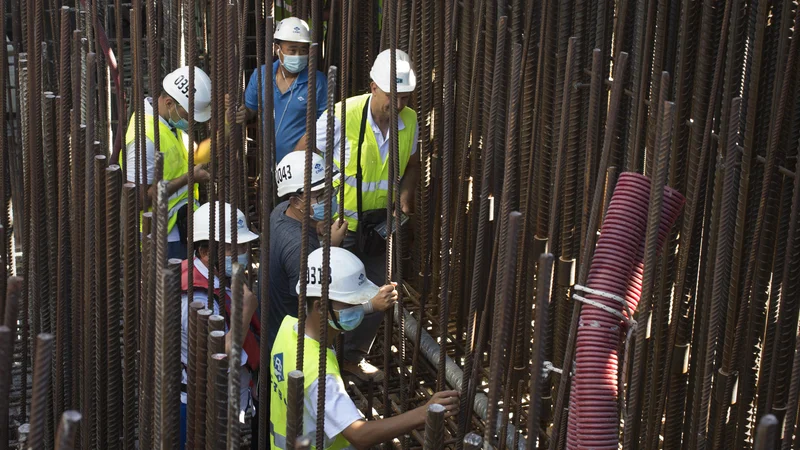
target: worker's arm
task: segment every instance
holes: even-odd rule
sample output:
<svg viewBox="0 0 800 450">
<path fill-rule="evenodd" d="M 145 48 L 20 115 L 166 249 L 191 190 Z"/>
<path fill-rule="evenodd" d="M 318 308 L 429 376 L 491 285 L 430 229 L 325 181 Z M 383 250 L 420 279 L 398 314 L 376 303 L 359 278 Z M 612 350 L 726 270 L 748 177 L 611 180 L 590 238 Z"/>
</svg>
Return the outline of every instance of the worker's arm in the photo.
<svg viewBox="0 0 800 450">
<path fill-rule="evenodd" d="M 244 284 L 244 292 L 243 311 L 241 327 L 242 333 L 241 332 L 242 339 L 238 344 L 239 348 L 243 345 L 246 334 L 249 328 L 251 319 L 256 310 L 258 303 L 257 298 L 246 284 Z M 230 354 L 232 343 L 232 333 L 228 332 L 225 337 L 226 353 Z"/>
<path fill-rule="evenodd" d="M 168 197 L 172 195 L 180 189 L 188 184 L 188 173 L 176 178 L 168 181 L 167 188 L 167 195 Z M 205 165 L 198 165 L 194 167 L 194 179 L 195 183 L 203 183 L 210 180 L 210 175 L 205 169 Z M 150 199 L 156 199 L 157 191 L 156 183 L 148 187 L 147 193 L 150 197 Z"/>
<path fill-rule="evenodd" d="M 367 421 L 363 420 L 356 421 L 342 431 L 342 435 L 357 449 L 366 449 L 403 435 L 423 426 L 425 422 L 428 406 L 435 403 L 441 404 L 446 409 L 445 418 L 458 414 L 459 398 L 459 391 L 443 391 L 435 394 L 428 403 L 405 413 L 385 419 Z"/>
<path fill-rule="evenodd" d="M 407 214 L 413 212 L 413 208 L 416 189 L 419 181 L 420 171 L 420 163 L 419 152 L 415 152 L 410 158 L 406 167 L 405 172 L 401 181 L 400 194 L 401 210 Z"/>
<path fill-rule="evenodd" d="M 262 68 L 257 68 L 252 73 L 248 81 L 244 94 L 244 105 L 242 105 L 236 110 L 235 119 L 236 123 L 243 124 L 251 121 L 257 115 L 258 103 L 258 72 Z M 262 76 L 263 77 L 264 72 L 262 72 Z M 262 79 L 262 83 L 265 81 Z"/>
</svg>

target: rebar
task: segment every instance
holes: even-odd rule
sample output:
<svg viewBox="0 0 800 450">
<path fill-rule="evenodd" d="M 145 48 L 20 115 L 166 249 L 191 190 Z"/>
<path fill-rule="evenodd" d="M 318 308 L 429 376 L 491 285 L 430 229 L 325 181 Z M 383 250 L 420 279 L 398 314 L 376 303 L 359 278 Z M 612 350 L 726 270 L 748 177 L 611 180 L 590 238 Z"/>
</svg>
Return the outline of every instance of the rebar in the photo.
<svg viewBox="0 0 800 450">
<path fill-rule="evenodd" d="M 48 418 L 47 404 L 51 389 L 53 355 L 55 342 L 55 337 L 51 334 L 42 333 L 37 336 L 37 341 L 33 377 L 30 424 L 31 425 L 29 439 L 26 447 L 35 450 L 44 449 L 46 440 L 46 422 Z"/>
<path fill-rule="evenodd" d="M 287 412 L 286 429 L 287 447 L 291 448 L 291 443 L 295 442 L 298 437 L 298 432 L 302 430 L 302 426 L 304 403 L 304 376 L 302 371 L 298 370 L 294 370 L 288 373 L 287 382 Z"/>
<path fill-rule="evenodd" d="M 82 416 L 80 412 L 73 410 L 68 410 L 63 413 L 60 420 L 55 442 L 55 450 L 70 450 L 75 448 L 75 443 L 78 429 Z"/>
<path fill-rule="evenodd" d="M 122 187 L 122 220 L 123 228 L 122 232 L 123 282 L 123 332 L 122 336 L 124 344 L 123 353 L 122 389 L 123 413 L 122 418 L 123 446 L 124 450 L 135 450 L 135 431 L 138 415 L 136 393 L 138 385 L 137 358 L 137 344 L 139 332 L 137 332 L 139 301 L 138 290 L 140 284 L 136 275 L 137 257 L 139 252 L 137 244 L 138 236 L 137 224 L 139 214 L 136 206 L 138 194 L 135 183 L 127 182 Z"/>
<path fill-rule="evenodd" d="M 194 440 L 195 448 L 206 449 L 206 417 L 207 412 L 206 403 L 209 392 L 202 388 L 208 384 L 208 356 L 210 328 L 210 321 L 213 311 L 209 309 L 200 309 L 196 314 L 195 332 L 196 336 L 195 359 L 194 364 L 190 359 L 189 364 L 195 366 L 195 379 L 189 378 L 189 382 L 195 384 L 194 395 L 189 394 L 187 400 L 187 411 L 193 411 L 195 436 Z M 187 415 L 187 421 L 191 417 Z"/>
<path fill-rule="evenodd" d="M 530 369 L 530 399 L 527 423 L 528 431 L 528 450 L 533 450 L 538 437 L 542 398 L 545 387 L 541 375 L 544 362 L 544 356 L 546 334 L 549 330 L 549 319 L 548 315 L 553 272 L 554 258 L 552 254 L 540 254 L 538 260 L 536 310 L 533 343 L 534 347 L 532 361 Z"/>
<path fill-rule="evenodd" d="M 230 329 L 231 341 L 228 360 L 227 405 L 227 450 L 234 450 L 239 448 L 240 436 L 239 416 L 240 404 L 240 392 L 241 344 L 245 332 L 242 328 L 243 317 L 244 275 L 244 267 L 236 262 L 233 267 L 232 278 L 232 292 L 230 322 Z"/>
<path fill-rule="evenodd" d="M 425 441 L 423 447 L 426 450 L 436 450 L 444 448 L 444 425 L 445 407 L 439 404 L 432 404 L 427 409 L 427 413 L 425 425 Z"/>
<path fill-rule="evenodd" d="M 10 392 L 12 385 L 13 378 L 12 374 L 14 347 L 14 335 L 17 333 L 6 325 L 0 325 L 0 392 L 2 400 L 0 403 L 0 449 L 7 450 L 9 446 L 10 427 L 9 420 Z M 17 286 L 21 286 L 21 280 L 16 281 Z"/>
<path fill-rule="evenodd" d="M 228 383 L 227 369 L 228 365 L 227 356 L 225 353 L 209 353 L 208 359 L 209 363 L 208 392 L 207 409 L 206 450 L 220 450 L 226 448 L 227 412 L 227 402 L 226 395 Z"/>
<path fill-rule="evenodd" d="M 187 432 L 186 439 L 186 446 L 190 448 L 196 448 L 196 414 L 197 406 L 195 401 L 197 394 L 197 365 L 198 347 L 199 341 L 205 341 L 205 339 L 197 339 L 201 336 L 203 337 L 207 336 L 207 315 L 206 317 L 205 328 L 204 332 L 198 331 L 199 322 L 198 313 L 205 308 L 205 304 L 198 301 L 189 302 L 188 309 L 188 333 L 187 361 L 183 368 L 185 370 L 187 378 L 186 389 L 187 404 L 186 425 Z M 205 356 L 207 352 L 201 353 Z"/>
</svg>

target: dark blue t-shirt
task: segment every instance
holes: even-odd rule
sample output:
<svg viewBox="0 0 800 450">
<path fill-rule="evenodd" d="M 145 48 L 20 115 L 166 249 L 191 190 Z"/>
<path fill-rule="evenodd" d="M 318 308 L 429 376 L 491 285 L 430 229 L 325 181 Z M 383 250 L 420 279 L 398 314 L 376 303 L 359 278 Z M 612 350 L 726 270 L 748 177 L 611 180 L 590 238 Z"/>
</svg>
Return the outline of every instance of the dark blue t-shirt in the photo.
<svg viewBox="0 0 800 450">
<path fill-rule="evenodd" d="M 296 289 L 300 273 L 301 246 L 302 226 L 301 222 L 285 214 L 289 204 L 288 200 L 277 205 L 270 216 L 270 239 L 269 296 L 268 343 L 270 350 L 283 320 L 287 315 L 298 317 L 298 296 Z M 310 253 L 320 247 L 319 239 L 316 232 L 316 228 L 309 229 L 309 241 L 308 252 Z"/>
</svg>

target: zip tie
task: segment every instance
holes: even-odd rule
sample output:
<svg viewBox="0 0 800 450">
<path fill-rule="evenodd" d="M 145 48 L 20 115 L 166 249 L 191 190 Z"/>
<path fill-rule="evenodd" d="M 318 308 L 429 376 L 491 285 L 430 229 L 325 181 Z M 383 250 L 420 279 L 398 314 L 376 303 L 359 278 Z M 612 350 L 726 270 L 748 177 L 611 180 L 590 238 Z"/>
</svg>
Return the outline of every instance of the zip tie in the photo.
<svg viewBox="0 0 800 450">
<path fill-rule="evenodd" d="M 620 303 L 628 315 L 627 317 L 617 310 L 597 301 L 589 299 L 575 293 L 571 294 L 573 299 L 595 307 L 618 317 L 624 321 L 630 328 L 634 328 L 637 324 L 636 320 L 633 318 L 633 314 L 626 300 L 622 297 L 612 293 L 590 288 L 577 284 L 572 287 L 577 291 L 582 291 L 591 294 L 597 295 Z"/>
</svg>

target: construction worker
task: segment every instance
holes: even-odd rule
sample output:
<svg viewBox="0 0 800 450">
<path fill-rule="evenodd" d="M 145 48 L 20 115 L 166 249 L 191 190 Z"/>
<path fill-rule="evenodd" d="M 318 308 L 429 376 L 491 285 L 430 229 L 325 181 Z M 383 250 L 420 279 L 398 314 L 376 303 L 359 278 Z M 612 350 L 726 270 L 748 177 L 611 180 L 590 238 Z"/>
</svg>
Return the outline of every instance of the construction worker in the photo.
<svg viewBox="0 0 800 450">
<path fill-rule="evenodd" d="M 299 18 L 290 17 L 278 22 L 274 36 L 274 44 L 278 59 L 272 65 L 272 74 L 273 86 L 275 146 L 276 150 L 275 161 L 279 161 L 291 151 L 306 149 L 306 108 L 308 93 L 309 70 L 317 70 L 308 66 L 309 46 L 313 39 L 307 23 Z M 262 83 L 266 74 L 266 66 L 263 65 L 252 73 L 245 91 L 245 105 L 239 108 L 236 117 L 237 123 L 243 123 L 255 117 L 258 110 L 258 70 L 262 73 Z M 316 117 L 320 116 L 327 106 L 327 78 L 321 71 L 316 71 Z"/>
<path fill-rule="evenodd" d="M 167 192 L 169 196 L 168 205 L 168 258 L 187 259 L 187 232 L 186 228 L 188 209 L 188 155 L 187 151 L 188 107 L 189 66 L 184 66 L 166 75 L 162 82 L 162 90 L 153 98 L 144 98 L 144 127 L 146 139 L 141 145 L 144 152 L 144 165 L 140 165 L 140 203 L 145 209 L 155 195 L 154 173 L 155 169 L 155 136 L 153 114 L 153 101 L 158 101 L 159 125 L 159 149 L 164 155 L 163 179 L 169 182 Z M 195 67 L 195 101 L 194 121 L 202 123 L 208 121 L 211 113 L 211 80 L 202 69 Z M 126 148 L 126 163 L 127 181 L 136 182 L 136 164 L 142 160 L 136 149 L 135 139 L 137 127 L 137 118 L 134 112 L 129 121 L 125 138 Z M 207 182 L 210 177 L 203 165 L 196 165 L 194 169 L 194 179 L 196 183 Z M 194 188 L 194 199 L 199 199 L 199 190 L 196 184 Z M 193 205 L 192 212 L 198 206 Z"/>
<path fill-rule="evenodd" d="M 303 365 L 304 389 L 303 434 L 315 433 L 317 413 L 325 414 L 325 449 L 339 449 L 348 448 L 365 449 L 400 436 L 424 425 L 428 405 L 438 403 L 445 407 L 447 417 L 458 414 L 459 391 L 445 391 L 434 394 L 427 404 L 390 418 L 366 421 L 346 392 L 332 344 L 338 333 L 357 328 L 364 317 L 362 306 L 378 293 L 379 288 L 366 278 L 364 265 L 355 255 L 344 249 L 332 247 L 330 255 L 329 300 L 328 305 L 321 305 L 323 249 L 316 249 L 308 258 L 308 283 Z M 272 449 L 286 449 L 287 403 L 287 379 L 289 373 L 297 368 L 296 360 L 298 332 L 296 319 L 288 315 L 284 319 L 272 350 L 270 422 Z M 325 398 L 324 411 L 317 410 L 317 390 L 320 376 L 325 376 Z M 328 310 L 328 341 L 320 343 L 321 311 Z M 320 345 L 326 346 L 326 374 L 318 373 Z"/>
<path fill-rule="evenodd" d="M 210 293 L 216 299 L 212 302 L 214 314 L 220 314 L 219 302 L 224 298 L 227 317 L 230 317 L 231 289 L 226 286 L 224 296 L 219 291 L 219 280 L 215 277 L 212 290 L 209 278 L 209 268 L 212 263 L 209 259 L 210 219 L 210 202 L 199 207 L 194 213 L 194 223 L 193 238 L 195 254 L 193 261 L 185 260 L 181 264 L 182 301 L 181 324 L 181 361 L 183 366 L 182 375 L 180 449 L 184 448 L 186 440 L 186 408 L 187 396 L 186 392 L 188 355 L 188 319 L 189 315 L 188 286 L 188 271 L 193 270 L 193 301 L 199 301 L 207 304 Z M 242 329 L 247 331 L 243 335 L 243 341 L 236 344 L 242 346 L 240 380 L 240 421 L 244 423 L 244 414 L 253 404 L 250 388 L 253 372 L 259 367 L 259 343 L 260 325 L 255 314 L 258 304 L 257 297 L 245 283 L 244 288 L 243 316 Z M 225 271 L 227 276 L 231 278 L 234 261 L 246 267 L 248 262 L 248 243 L 258 239 L 258 235 L 249 230 L 243 211 L 237 209 L 237 248 L 232 247 L 231 227 L 226 225 L 224 243 L 219 239 L 220 235 L 219 228 L 216 229 L 214 240 L 222 244 L 219 251 L 225 251 Z M 217 202 L 215 212 L 217 224 L 221 213 L 225 221 L 229 221 L 232 206 L 230 204 Z M 229 353 L 233 344 L 231 333 L 227 333 L 225 339 L 226 353 Z"/>
<path fill-rule="evenodd" d="M 268 327 L 268 343 L 271 347 L 285 316 L 298 317 L 298 295 L 296 288 L 300 275 L 302 225 L 305 196 L 303 192 L 305 163 L 305 152 L 291 152 L 278 163 L 275 173 L 279 198 L 285 199 L 273 209 L 270 221 L 270 311 Z M 312 209 L 309 213 L 313 225 L 309 231 L 309 252 L 314 251 L 321 246 L 319 238 L 323 233 L 322 224 L 325 215 L 324 202 L 324 161 L 318 154 L 312 154 L 311 188 L 310 192 Z M 381 288 L 378 295 L 365 305 L 365 313 L 372 315 L 380 315 L 396 301 L 398 296 L 394 284 L 387 284 Z M 335 219 L 330 227 L 332 246 L 340 246 L 347 231 L 347 223 Z M 380 372 L 364 373 L 359 364 L 361 358 L 352 361 L 345 358 L 343 362 L 343 369 L 363 379 L 377 375 L 380 382 Z M 345 337 L 345 349 L 360 345 L 351 341 L 352 336 L 346 332 Z M 333 211 L 337 209 L 337 194 L 333 191 Z M 366 337 L 370 340 L 374 339 L 374 335 Z M 338 171 L 333 178 L 338 180 Z M 364 338 L 357 334 L 355 338 Z"/>
<path fill-rule="evenodd" d="M 378 55 L 371 69 L 371 93 L 349 98 L 347 102 L 345 148 L 345 163 L 342 187 L 344 191 L 344 213 L 349 232 L 342 246 L 352 252 L 365 264 L 367 276 L 373 283 L 382 284 L 386 273 L 386 246 L 385 235 L 380 233 L 381 228 L 386 229 L 386 211 L 389 180 L 390 116 L 390 50 L 385 50 Z M 414 196 L 419 177 L 419 155 L 417 151 L 418 127 L 416 111 L 406 106 L 415 87 L 416 79 L 409 56 L 401 50 L 396 50 L 396 82 L 397 86 L 399 173 L 402 178 L 399 195 L 403 213 L 408 215 L 413 209 Z M 352 339 L 358 346 L 345 349 L 344 359 L 358 361 L 367 370 L 374 370 L 365 360 L 383 316 L 378 314 L 365 317 L 364 323 L 354 334 L 363 335 Z M 341 102 L 335 105 L 334 145 L 333 158 L 338 168 L 340 163 L 339 154 L 341 134 Z M 326 151 L 327 112 L 318 119 L 316 129 L 316 146 L 322 153 Z"/>
</svg>

